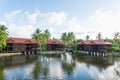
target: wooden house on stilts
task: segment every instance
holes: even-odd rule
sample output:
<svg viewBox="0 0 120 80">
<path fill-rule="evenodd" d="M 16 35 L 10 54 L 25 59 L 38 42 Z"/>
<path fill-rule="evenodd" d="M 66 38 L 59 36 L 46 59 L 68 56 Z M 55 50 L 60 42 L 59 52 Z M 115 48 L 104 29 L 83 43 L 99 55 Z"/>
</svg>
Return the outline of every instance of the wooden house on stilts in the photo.
<svg viewBox="0 0 120 80">
<path fill-rule="evenodd" d="M 20 52 L 20 53 L 29 54 L 33 53 L 33 54 L 37 52 L 38 42 L 33 39 L 19 38 L 7 38 L 6 42 L 7 44 L 8 45 L 4 48 L 3 48 L 2 52 L 11 52 L 15 53 Z"/>
<path fill-rule="evenodd" d="M 112 43 L 108 42 L 104 40 L 85 40 L 87 41 L 83 41 L 79 42 L 77 48 L 78 46 L 78 50 L 85 51 L 89 53 L 89 54 L 93 54 L 104 55 L 102 54 L 108 55 L 109 51 L 110 53 L 112 49 Z"/>
<path fill-rule="evenodd" d="M 63 45 L 61 41 L 57 40 L 49 40 L 46 44 L 48 52 L 49 51 L 51 51 L 62 50 L 64 46 Z"/>
</svg>

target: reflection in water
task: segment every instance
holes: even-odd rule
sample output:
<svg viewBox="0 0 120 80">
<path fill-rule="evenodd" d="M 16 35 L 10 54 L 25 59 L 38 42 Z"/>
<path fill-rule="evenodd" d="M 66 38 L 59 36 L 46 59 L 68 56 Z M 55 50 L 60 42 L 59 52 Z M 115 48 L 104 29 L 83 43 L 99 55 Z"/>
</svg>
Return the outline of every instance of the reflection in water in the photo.
<svg viewBox="0 0 120 80">
<path fill-rule="evenodd" d="M 56 55 L 52 56 L 45 55 L 43 56 L 41 55 L 38 57 L 34 55 L 24 56 L 25 55 L 9 57 L 4 58 L 0 58 L 0 80 L 59 80 L 57 79 L 66 80 L 115 80 L 120 79 L 120 59 L 116 57 L 100 57 L 94 56 L 76 55 L 71 55 L 68 53 L 64 53 L 66 54 L 63 54 L 55 56 Z"/>
<path fill-rule="evenodd" d="M 33 76 L 35 80 L 38 80 L 39 79 L 39 75 L 41 71 L 41 62 L 39 61 L 38 60 L 35 64 L 35 66 L 33 70 Z"/>
<path fill-rule="evenodd" d="M 86 64 L 87 73 L 89 73 L 88 76 L 89 74 L 92 78 L 90 79 L 99 80 L 115 80 L 120 79 L 120 77 L 117 73 L 116 75 L 116 71 L 113 69 L 117 69 L 117 72 L 120 73 L 118 70 L 120 70 L 120 66 L 119 68 L 117 63 L 116 65 L 117 61 L 120 65 L 120 61 L 118 60 L 114 60 L 117 58 L 109 57 L 102 57 L 88 56 L 80 56 L 82 57 L 78 57 L 76 58 L 78 62 L 79 62 L 82 64 Z M 84 68 L 85 70 L 85 65 Z M 78 64 L 81 65 L 79 63 Z M 83 79 L 85 79 L 84 77 Z M 118 67 L 115 67 L 116 66 Z"/>
<path fill-rule="evenodd" d="M 43 74 L 40 76 L 44 78 L 42 79 L 47 79 L 47 78 L 49 71 L 48 64 L 49 66 L 48 58 L 44 57 L 39 57 L 44 61 L 41 61 L 42 66 L 41 64 L 42 71 L 41 73 Z"/>
<path fill-rule="evenodd" d="M 64 57 L 62 54 L 62 67 L 65 72 L 67 72 L 68 75 L 71 75 L 73 73 L 75 66 L 75 61 L 73 61 L 72 56 L 68 53 L 66 53 L 65 55 L 64 53 Z"/>
<path fill-rule="evenodd" d="M 4 67 L 2 62 L 0 62 L 0 80 L 4 80 Z"/>
<path fill-rule="evenodd" d="M 115 71 L 117 76 L 115 77 L 120 77 L 120 62 L 117 61 L 115 64 L 114 71 Z"/>
<path fill-rule="evenodd" d="M 32 78 L 30 72 L 31 74 L 34 64 L 34 63 L 37 58 L 37 56 L 33 55 L 27 56 L 21 55 L 19 56 L 5 57 L 0 58 L 0 61 L 3 65 L 4 69 L 0 68 L 2 69 L 4 73 L 3 72 L 4 76 L 4 79 L 3 80 L 18 80 L 31 79 Z M 1 67 L 1 63 L 0 65 Z M 0 76 L 2 76 L 1 74 Z M 0 79 L 1 80 L 3 79 Z"/>
</svg>

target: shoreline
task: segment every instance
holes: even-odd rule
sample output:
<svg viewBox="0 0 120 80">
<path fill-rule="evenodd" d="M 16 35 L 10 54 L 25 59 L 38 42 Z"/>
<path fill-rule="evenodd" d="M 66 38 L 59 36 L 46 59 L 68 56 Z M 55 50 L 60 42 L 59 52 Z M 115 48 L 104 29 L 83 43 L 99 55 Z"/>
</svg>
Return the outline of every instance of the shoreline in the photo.
<svg viewBox="0 0 120 80">
<path fill-rule="evenodd" d="M 44 51 L 40 52 L 40 54 L 61 54 L 65 52 L 63 51 Z"/>
<path fill-rule="evenodd" d="M 10 56 L 21 55 L 23 53 L 0 53 L 0 57 L 6 57 Z"/>
</svg>

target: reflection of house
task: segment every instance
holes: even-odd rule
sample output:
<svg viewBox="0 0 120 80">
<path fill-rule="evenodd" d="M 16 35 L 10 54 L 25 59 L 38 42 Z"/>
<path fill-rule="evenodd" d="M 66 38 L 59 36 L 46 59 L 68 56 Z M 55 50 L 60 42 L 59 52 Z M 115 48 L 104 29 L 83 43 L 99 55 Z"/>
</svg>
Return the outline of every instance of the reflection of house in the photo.
<svg viewBox="0 0 120 80">
<path fill-rule="evenodd" d="M 47 49 L 48 51 L 52 51 L 61 50 L 63 47 L 63 45 L 61 41 L 55 40 L 49 40 L 47 43 Z"/>
<path fill-rule="evenodd" d="M 103 53 L 111 52 L 112 43 L 111 45 L 111 43 L 104 40 L 88 40 L 86 41 L 82 41 L 79 43 L 78 44 L 78 49 L 84 51 L 94 52 Z"/>
<path fill-rule="evenodd" d="M 38 42 L 37 42 L 33 39 L 17 38 L 7 38 L 7 44 L 6 48 L 3 49 L 3 52 L 36 52 L 37 50 Z"/>
<path fill-rule="evenodd" d="M 112 57 L 104 57 L 90 56 L 80 56 L 76 57 L 78 59 L 76 59 L 78 62 L 87 64 L 88 67 L 90 65 L 95 66 L 100 69 L 104 69 L 108 67 L 109 66 L 114 64 L 114 61 Z"/>
</svg>

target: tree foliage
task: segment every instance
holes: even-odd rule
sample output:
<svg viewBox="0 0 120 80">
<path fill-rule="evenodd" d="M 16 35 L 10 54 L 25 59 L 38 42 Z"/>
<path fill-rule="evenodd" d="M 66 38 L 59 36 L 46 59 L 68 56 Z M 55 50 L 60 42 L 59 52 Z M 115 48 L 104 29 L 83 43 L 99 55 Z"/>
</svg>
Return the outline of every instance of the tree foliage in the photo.
<svg viewBox="0 0 120 80">
<path fill-rule="evenodd" d="M 120 32 L 115 32 L 114 35 L 114 39 L 115 41 L 119 39 L 120 37 Z"/>
<path fill-rule="evenodd" d="M 62 32 L 61 38 L 60 38 L 66 46 L 70 46 L 76 39 L 74 33 L 73 32 L 69 32 L 69 33 L 64 32 L 63 34 Z"/>
<path fill-rule="evenodd" d="M 6 46 L 6 41 L 8 34 L 6 30 L 7 30 L 6 26 L 4 25 L 0 25 L 0 50 Z"/>
<path fill-rule="evenodd" d="M 49 30 L 47 28 L 43 33 L 38 27 L 38 30 L 37 28 L 33 34 L 32 33 L 32 38 L 39 42 L 40 49 L 45 50 L 46 50 L 46 42 L 51 38 L 51 34 Z"/>
<path fill-rule="evenodd" d="M 119 32 L 115 32 L 114 35 L 113 39 L 106 39 L 107 41 L 112 43 L 112 51 L 115 52 L 120 52 L 120 33 Z"/>
</svg>

